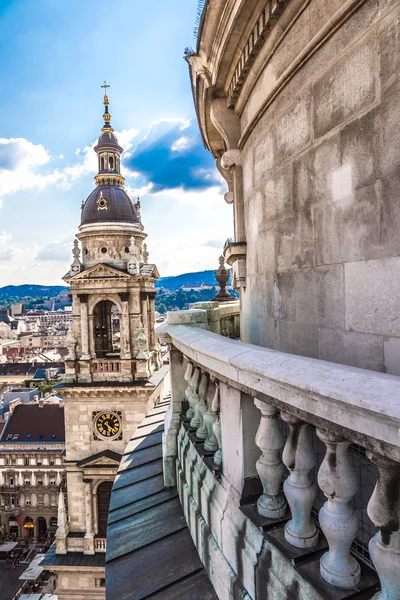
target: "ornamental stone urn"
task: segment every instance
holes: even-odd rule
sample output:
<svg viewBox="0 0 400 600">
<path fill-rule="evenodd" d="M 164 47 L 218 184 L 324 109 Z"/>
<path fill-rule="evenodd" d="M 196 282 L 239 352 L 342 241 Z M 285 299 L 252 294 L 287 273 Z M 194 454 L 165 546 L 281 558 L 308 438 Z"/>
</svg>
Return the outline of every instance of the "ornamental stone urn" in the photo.
<svg viewBox="0 0 400 600">
<path fill-rule="evenodd" d="M 225 265 L 225 261 L 224 256 L 219 256 L 219 268 L 215 272 L 215 278 L 219 285 L 219 290 L 215 297 L 213 297 L 210 301 L 221 302 L 233 301 L 234 299 L 229 293 L 226 289 L 227 282 L 229 281 L 230 275 L 230 271 Z"/>
</svg>

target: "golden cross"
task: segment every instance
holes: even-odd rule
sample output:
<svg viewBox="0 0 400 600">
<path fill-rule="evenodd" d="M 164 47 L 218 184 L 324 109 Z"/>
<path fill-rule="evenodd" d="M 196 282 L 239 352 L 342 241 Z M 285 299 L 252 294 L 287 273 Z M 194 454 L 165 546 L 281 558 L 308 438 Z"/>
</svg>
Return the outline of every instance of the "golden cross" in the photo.
<svg viewBox="0 0 400 600">
<path fill-rule="evenodd" d="M 105 91 L 104 94 L 107 95 L 107 88 L 111 87 L 109 86 L 111 85 L 107 85 L 106 81 L 104 81 L 104 85 L 101 86 L 102 89 L 103 87 Z"/>
</svg>

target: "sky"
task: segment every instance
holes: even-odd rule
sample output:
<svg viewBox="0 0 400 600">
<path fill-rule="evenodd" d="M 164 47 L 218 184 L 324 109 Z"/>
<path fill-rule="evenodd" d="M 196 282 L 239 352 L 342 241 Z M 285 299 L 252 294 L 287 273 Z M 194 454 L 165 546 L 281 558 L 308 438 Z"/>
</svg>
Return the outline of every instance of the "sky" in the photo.
<svg viewBox="0 0 400 600">
<path fill-rule="evenodd" d="M 26 284 L 59 285 L 72 260 L 71 247 L 79 226 L 81 202 L 93 191 L 97 161 L 93 149 L 103 124 L 103 82 L 107 79 L 112 123 L 124 152 L 121 169 L 126 178 L 126 187 L 133 197 L 140 196 L 142 219 L 146 233 L 151 262 L 156 263 L 162 277 L 216 267 L 225 239 L 233 233 L 232 209 L 223 199 L 226 187 L 215 167 L 215 161 L 203 147 L 195 116 L 187 63 L 183 60 L 184 48 L 196 45 L 193 32 L 197 11 L 197 0 L 153 0 L 147 3 L 140 0 L 1 0 L 0 5 L 0 253 L 0 286 Z"/>
</svg>

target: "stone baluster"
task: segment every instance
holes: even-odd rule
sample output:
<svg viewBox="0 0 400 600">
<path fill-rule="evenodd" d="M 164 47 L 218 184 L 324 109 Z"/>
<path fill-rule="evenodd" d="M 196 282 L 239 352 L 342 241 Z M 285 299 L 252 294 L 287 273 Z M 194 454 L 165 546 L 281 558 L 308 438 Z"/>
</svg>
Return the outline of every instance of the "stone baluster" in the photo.
<svg viewBox="0 0 400 600">
<path fill-rule="evenodd" d="M 310 428 L 308 424 L 287 413 L 281 413 L 281 417 L 289 426 L 289 435 L 282 454 L 283 462 L 291 474 L 284 482 L 284 492 L 291 511 L 292 519 L 286 524 L 284 534 L 286 541 L 298 548 L 311 548 L 318 544 L 318 534 L 316 526 L 310 520 L 311 511 L 317 490 L 316 483 L 312 481 L 311 473 L 316 461 L 311 442 Z"/>
<path fill-rule="evenodd" d="M 219 393 L 218 384 L 215 380 L 211 375 L 210 380 L 215 383 L 214 389 L 209 385 L 207 399 L 208 409 L 203 418 L 207 431 L 207 438 L 204 443 L 204 448 L 206 451 L 215 452 L 218 450 L 218 443 L 213 428 L 214 423 L 218 420 L 218 413 Z"/>
<path fill-rule="evenodd" d="M 277 409 L 256 398 L 254 400 L 256 406 L 261 412 L 261 421 L 256 436 L 256 443 L 262 453 L 256 464 L 256 468 L 262 484 L 264 493 L 257 501 L 258 512 L 263 516 L 267 518 L 274 519 L 283 517 L 286 513 L 287 509 L 287 504 L 284 495 L 280 492 L 280 488 L 284 472 L 284 465 L 281 458 L 281 452 L 284 445 L 284 441 L 279 426 Z"/>
<path fill-rule="evenodd" d="M 357 489 L 357 479 L 349 458 L 348 451 L 349 442 L 337 435 L 321 430 L 317 430 L 317 434 L 326 447 L 326 453 L 318 474 L 318 483 L 327 499 L 319 514 L 319 520 L 321 528 L 327 539 L 329 546 L 329 551 L 322 556 L 320 563 L 320 572 L 323 579 L 332 585 L 342 588 L 352 588 L 358 585 L 360 578 L 360 566 L 354 557 L 350 555 L 350 549 L 358 530 L 358 519 L 352 501 Z"/>
<path fill-rule="evenodd" d="M 204 416 L 207 411 L 207 404 L 206 402 L 209 384 L 209 375 L 206 373 L 202 373 L 199 388 L 199 401 L 196 408 L 196 415 L 199 422 L 200 420 L 200 424 L 197 430 L 196 435 L 199 439 L 205 440 L 208 435 L 208 431 L 205 423 L 204 422 Z"/>
<path fill-rule="evenodd" d="M 399 600 L 400 596 L 400 473 L 400 464 L 380 455 L 367 453 L 368 458 L 377 466 L 379 475 L 367 509 L 368 515 L 379 531 L 369 542 L 370 554 L 380 579 L 381 591 L 374 596 L 373 600 Z"/>
<path fill-rule="evenodd" d="M 220 467 L 222 463 L 222 433 L 220 409 L 220 385 L 218 381 L 215 381 L 216 389 L 212 407 L 213 411 L 217 414 L 217 418 L 213 424 L 213 431 L 216 442 L 218 448 L 214 455 L 214 466 Z"/>
<path fill-rule="evenodd" d="M 190 420 L 193 416 L 193 410 L 190 403 L 190 399 L 193 389 L 191 385 L 191 381 L 193 373 L 193 363 L 189 360 L 187 360 L 187 365 L 185 373 L 184 378 L 187 383 L 187 387 L 185 391 L 185 397 L 189 405 L 189 407 L 186 413 L 186 417 Z"/>
<path fill-rule="evenodd" d="M 81 313 L 81 360 L 90 360 L 89 345 L 89 332 L 88 309 L 88 294 L 79 294 Z"/>
<path fill-rule="evenodd" d="M 190 422 L 190 426 L 197 429 L 200 423 L 197 418 L 197 413 L 196 415 L 197 408 L 197 404 L 200 399 L 198 393 L 200 374 L 201 373 L 200 368 L 196 367 L 194 370 L 191 382 L 192 391 L 189 402 L 193 412 L 193 416 Z"/>
</svg>

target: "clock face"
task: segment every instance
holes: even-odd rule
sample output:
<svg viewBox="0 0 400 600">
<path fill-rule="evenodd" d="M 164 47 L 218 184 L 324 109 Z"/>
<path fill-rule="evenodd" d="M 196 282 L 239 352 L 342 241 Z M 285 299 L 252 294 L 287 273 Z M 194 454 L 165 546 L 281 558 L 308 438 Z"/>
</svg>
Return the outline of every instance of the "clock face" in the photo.
<svg viewBox="0 0 400 600">
<path fill-rule="evenodd" d="M 120 432 L 121 424 L 120 420 L 117 414 L 111 412 L 109 413 L 105 412 L 98 415 L 95 421 L 95 426 L 96 432 L 104 438 L 112 438 L 116 436 Z"/>
</svg>

